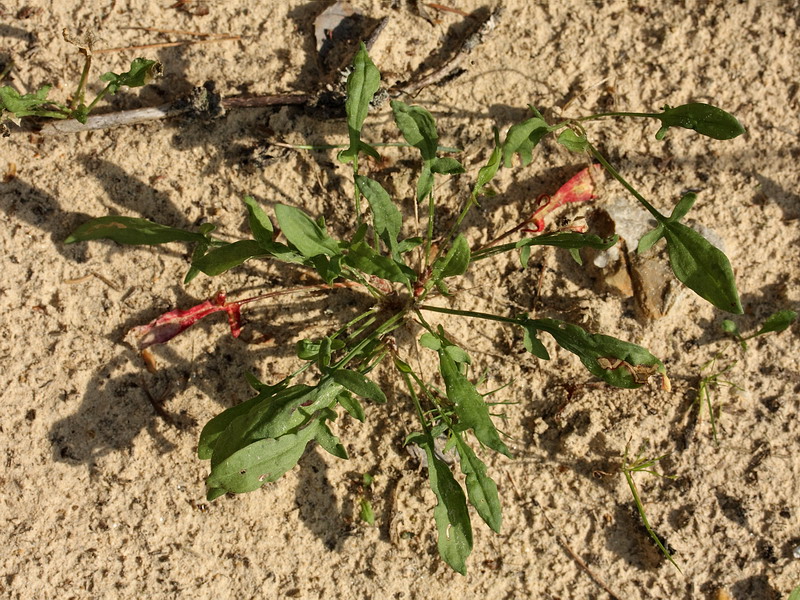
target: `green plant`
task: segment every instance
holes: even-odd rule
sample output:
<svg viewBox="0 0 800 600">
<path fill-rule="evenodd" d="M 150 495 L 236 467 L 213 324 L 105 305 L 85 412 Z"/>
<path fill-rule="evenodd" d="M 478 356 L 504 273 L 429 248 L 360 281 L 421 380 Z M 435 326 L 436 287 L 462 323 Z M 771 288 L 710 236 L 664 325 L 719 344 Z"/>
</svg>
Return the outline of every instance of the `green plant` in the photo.
<svg viewBox="0 0 800 600">
<path fill-rule="evenodd" d="M 0 87 L 0 130 L 5 128 L 4 122 L 8 120 L 18 124 L 23 117 L 34 117 L 58 119 L 76 119 L 82 123 L 86 123 L 89 114 L 106 95 L 113 95 L 122 87 L 140 87 L 146 85 L 155 77 L 161 73 L 161 64 L 156 61 L 137 57 L 130 64 L 129 70 L 120 74 L 108 72 L 100 76 L 100 80 L 107 83 L 88 105 L 86 99 L 86 87 L 92 63 L 91 43 L 87 42 L 75 43 L 84 56 L 84 64 L 78 86 L 66 105 L 47 98 L 52 86 L 46 85 L 31 93 L 21 94 L 9 85 Z"/>
<path fill-rule="evenodd" d="M 633 474 L 643 472 L 659 477 L 663 477 L 674 480 L 675 476 L 664 475 L 653 470 L 654 465 L 668 455 L 663 455 L 653 459 L 647 458 L 639 455 L 632 462 L 628 462 L 628 449 L 626 448 L 621 467 L 621 470 L 631 491 L 637 511 L 646 530 L 655 544 L 664 555 L 676 568 L 680 572 L 681 570 L 673 558 L 670 550 L 667 545 L 655 531 L 650 524 L 645 512 L 644 506 L 634 480 Z"/>
<path fill-rule="evenodd" d="M 541 232 L 541 214 L 539 210 L 488 244 L 473 248 L 461 231 L 462 224 L 500 168 L 510 167 L 516 154 L 525 166 L 532 161 L 532 151 L 546 135 L 554 135 L 568 150 L 593 156 L 649 210 L 659 224 L 640 246 L 642 252 L 664 236 L 675 275 L 701 296 L 726 311 L 742 312 L 729 260 L 699 234 L 679 222 L 695 200 L 694 195 L 685 195 L 669 217 L 661 214 L 628 183 L 587 138 L 582 123 L 600 115 L 550 125 L 533 106 L 533 117 L 510 128 L 503 142 L 495 131 L 495 146 L 447 234 L 434 246 L 434 224 L 437 217 L 434 178 L 465 172 L 461 162 L 443 154 L 434 118 L 425 108 L 392 101 L 393 117 L 407 145 L 418 150 L 423 160 L 413 203 L 428 214 L 424 230 L 417 236 L 403 237 L 405 223 L 397 205 L 378 181 L 360 173 L 360 162 L 379 153 L 360 136 L 369 107 L 380 86 L 380 75 L 363 46 L 356 55 L 348 81 L 346 109 L 349 143 L 337 156 L 352 167 L 354 179 L 353 228 L 343 240 L 332 237 L 322 216 L 315 219 L 296 207 L 278 203 L 273 207 L 277 227 L 254 198 L 244 198 L 252 238 L 228 243 L 211 236 L 215 226 L 206 223 L 196 231 L 181 230 L 133 217 L 108 216 L 90 220 L 72 233 L 66 243 L 107 238 L 123 244 L 157 244 L 180 241 L 195 243 L 187 283 L 200 273 L 215 276 L 253 258 L 285 261 L 317 274 L 318 283 L 229 302 L 223 293 L 187 310 L 174 310 L 131 332 L 132 342 L 141 350 L 167 341 L 209 313 L 226 312 L 234 337 L 241 329 L 240 308 L 251 301 L 312 288 L 334 291 L 343 287 L 361 291 L 371 306 L 324 338 L 299 341 L 295 352 L 304 364 L 280 382 L 268 384 L 246 375 L 257 395 L 211 419 L 202 430 L 197 454 L 212 465 L 206 482 L 210 501 L 225 494 L 253 491 L 293 468 L 312 439 L 336 457 L 346 458 L 345 450 L 328 425 L 339 417 L 338 407 L 362 423 L 366 414 L 359 397 L 380 405 L 388 401 L 387 393 L 369 377 L 381 363 L 394 370 L 420 423 L 405 443 L 419 445 L 427 458 L 429 482 L 437 501 L 434 511 L 440 556 L 462 575 L 473 543 L 468 502 L 492 530 L 500 531 L 502 516 L 498 490 L 476 448 L 486 447 L 511 458 L 511 452 L 492 419 L 492 406 L 470 377 L 471 358 L 441 326 L 432 326 L 425 317 L 431 313 L 504 323 L 520 330 L 525 349 L 542 360 L 551 358 L 539 335 L 547 332 L 560 347 L 575 354 L 591 374 L 616 387 L 637 388 L 657 373 L 667 383 L 664 364 L 643 347 L 550 318 L 492 314 L 429 304 L 433 296 L 451 296 L 448 280 L 463 276 L 473 263 L 518 249 L 524 267 L 533 246 L 546 245 L 567 249 L 579 261 L 581 247 L 607 249 L 618 241 L 574 231 Z M 661 120 L 660 138 L 668 127 L 686 127 L 717 139 L 730 139 L 744 130 L 734 117 L 709 105 L 695 104 L 665 109 L 662 113 L 620 114 Z M 425 331 L 418 341 L 438 363 L 438 379 L 416 371 L 407 360 L 409 348 L 397 347 L 392 333 L 411 322 Z M 440 437 L 459 458 L 466 488 L 459 483 L 435 447 Z M 569 187 L 557 203 L 577 201 L 588 196 Z M 499 242 L 517 231 L 538 234 L 505 243 Z M 393 388 L 388 395 L 396 402 L 404 395 Z"/>
<path fill-rule="evenodd" d="M 729 346 L 726 346 L 711 359 L 702 365 L 700 369 L 701 373 L 707 370 L 708 374 L 700 379 L 696 401 L 699 410 L 705 405 L 708 412 L 714 441 L 718 443 L 716 417 L 712 399 L 712 392 L 717 391 L 722 386 L 730 387 L 739 390 L 745 389 L 737 384 L 722 377 L 728 374 L 736 365 L 739 361 L 727 358 Z M 781 310 L 768 317 L 760 329 L 748 336 L 742 336 L 737 326 L 732 320 L 726 319 L 721 323 L 722 330 L 737 341 L 742 352 L 748 350 L 747 341 L 772 332 L 779 333 L 788 328 L 797 319 L 797 313 L 791 310 Z M 726 360 L 724 366 L 718 367 L 718 361 Z"/>
</svg>

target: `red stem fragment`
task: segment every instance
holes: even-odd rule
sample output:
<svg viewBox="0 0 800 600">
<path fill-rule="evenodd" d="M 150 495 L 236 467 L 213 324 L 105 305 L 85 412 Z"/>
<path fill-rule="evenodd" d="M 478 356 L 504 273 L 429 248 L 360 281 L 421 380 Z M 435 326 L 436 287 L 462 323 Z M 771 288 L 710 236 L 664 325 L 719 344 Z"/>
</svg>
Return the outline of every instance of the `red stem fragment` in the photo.
<svg viewBox="0 0 800 600">
<path fill-rule="evenodd" d="M 141 352 L 151 346 L 167 342 L 203 318 L 211 314 L 222 311 L 227 313 L 231 333 L 235 338 L 240 335 L 242 328 L 240 307 L 245 304 L 264 299 L 282 295 L 286 295 L 316 289 L 325 290 L 342 287 L 352 287 L 352 282 L 343 282 L 330 285 L 322 284 L 303 286 L 267 293 L 227 303 L 225 292 L 220 291 L 214 297 L 188 309 L 177 309 L 167 312 L 145 325 L 133 327 L 126 335 L 132 345 Z"/>
</svg>

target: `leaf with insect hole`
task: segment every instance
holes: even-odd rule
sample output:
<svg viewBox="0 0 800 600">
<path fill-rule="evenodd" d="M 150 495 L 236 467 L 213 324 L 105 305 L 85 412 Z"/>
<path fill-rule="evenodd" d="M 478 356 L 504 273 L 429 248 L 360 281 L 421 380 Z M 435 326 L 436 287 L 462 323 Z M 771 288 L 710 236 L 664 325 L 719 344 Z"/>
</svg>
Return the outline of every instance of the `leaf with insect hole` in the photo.
<svg viewBox="0 0 800 600">
<path fill-rule="evenodd" d="M 208 500 L 214 499 L 225 493 L 244 493 L 257 489 L 266 483 L 274 481 L 296 465 L 307 445 L 313 439 L 321 440 L 321 445 L 336 455 L 341 447 L 324 422 L 335 417 L 334 411 L 326 410 L 299 431 L 287 433 L 277 438 L 269 438 L 256 441 L 230 454 L 216 464 L 212 463 L 212 471 L 206 480 Z"/>
<path fill-rule="evenodd" d="M 449 566 L 462 575 L 466 575 L 466 560 L 472 549 L 472 531 L 469 513 L 464 492 L 453 476 L 448 466 L 437 454 L 433 437 L 430 433 L 418 434 L 409 437 L 408 442 L 417 444 L 426 452 L 430 486 L 437 499 L 437 504 L 434 509 L 434 517 L 438 532 L 437 544 L 440 556 Z"/>
<path fill-rule="evenodd" d="M 577 355 L 586 368 L 594 375 L 617 387 L 636 388 L 641 386 L 640 374 L 657 372 L 662 374 L 666 372 L 663 363 L 645 349 L 640 346 L 601 334 L 590 334 L 579 326 L 552 319 L 524 319 L 521 323 L 530 341 L 534 340 L 536 331 L 543 331 L 549 333 L 561 347 Z M 543 359 L 547 353 L 543 346 L 532 345 L 530 351 Z M 616 359 L 619 363 L 608 361 L 609 358 Z"/>
</svg>

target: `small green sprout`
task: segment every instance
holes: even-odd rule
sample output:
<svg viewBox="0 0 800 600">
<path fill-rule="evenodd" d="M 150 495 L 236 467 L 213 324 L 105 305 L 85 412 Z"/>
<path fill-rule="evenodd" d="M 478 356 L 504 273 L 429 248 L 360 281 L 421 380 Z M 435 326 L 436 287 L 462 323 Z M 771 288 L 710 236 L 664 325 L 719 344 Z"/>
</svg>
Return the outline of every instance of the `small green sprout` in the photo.
<svg viewBox="0 0 800 600">
<path fill-rule="evenodd" d="M 724 365 L 718 367 L 718 363 L 726 356 L 727 347 L 701 366 L 701 373 L 708 370 L 708 374 L 700 379 L 696 400 L 699 411 L 705 405 L 708 411 L 714 441 L 718 444 L 718 439 L 716 417 L 711 394 L 722 386 L 728 387 L 744 392 L 744 387 L 722 377 L 731 372 L 738 362 L 737 360 L 728 360 Z M 788 309 L 778 311 L 767 318 L 759 330 L 747 336 L 742 336 L 736 324 L 732 320 L 726 319 L 722 321 L 721 329 L 738 343 L 742 352 L 747 351 L 747 341 L 769 333 L 778 333 L 787 329 L 797 318 L 797 312 Z"/>
<path fill-rule="evenodd" d="M 161 73 L 162 69 L 160 62 L 143 58 L 136 58 L 131 62 L 129 70 L 120 74 L 108 72 L 101 76 L 100 80 L 108 83 L 91 102 L 86 105 L 85 98 L 86 85 L 92 62 L 92 56 L 90 47 L 81 47 L 80 51 L 84 56 L 84 65 L 79 83 L 68 104 L 63 104 L 47 98 L 52 86 L 46 85 L 31 93 L 21 94 L 11 86 L 7 85 L 0 87 L 0 128 L 5 128 L 4 121 L 11 121 L 18 125 L 23 117 L 32 117 L 58 119 L 75 119 L 82 123 L 86 123 L 89 114 L 105 95 L 113 95 L 122 87 L 141 87 L 148 84 Z"/>
<path fill-rule="evenodd" d="M 633 474 L 643 472 L 659 477 L 671 479 L 675 479 L 675 476 L 664 475 L 653 470 L 654 465 L 666 457 L 666 454 L 653 459 L 645 458 L 640 455 L 631 462 L 628 462 L 628 449 L 626 448 L 621 468 L 623 474 L 633 496 L 635 505 L 646 530 L 655 544 L 663 554 L 675 567 L 679 572 L 683 572 L 673 558 L 672 554 L 652 527 L 645 513 L 644 506 L 634 480 Z"/>
</svg>

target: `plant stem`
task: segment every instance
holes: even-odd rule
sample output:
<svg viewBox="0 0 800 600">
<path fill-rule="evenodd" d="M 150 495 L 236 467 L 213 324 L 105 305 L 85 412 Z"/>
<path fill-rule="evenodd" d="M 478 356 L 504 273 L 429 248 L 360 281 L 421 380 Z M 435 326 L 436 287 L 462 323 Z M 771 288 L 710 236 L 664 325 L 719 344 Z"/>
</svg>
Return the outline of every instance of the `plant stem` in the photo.
<svg viewBox="0 0 800 600">
<path fill-rule="evenodd" d="M 107 93 L 109 89 L 111 84 L 109 83 L 104 89 L 100 91 L 93 101 L 88 105 L 87 109 L 87 113 L 92 111 L 95 106 Z"/>
<path fill-rule="evenodd" d="M 85 55 L 85 61 L 80 80 L 70 103 L 70 110 L 73 111 L 77 109 L 79 105 L 84 102 L 85 92 L 85 87 L 90 69 L 92 60 L 91 53 L 88 49 L 84 48 L 79 49 Z"/>
<path fill-rule="evenodd" d="M 648 202 L 636 189 L 631 186 L 609 162 L 592 144 L 587 141 L 587 146 L 590 152 L 607 171 L 611 175 L 627 189 L 654 217 L 660 223 L 666 221 L 667 217 L 663 215 Z"/>
<path fill-rule="evenodd" d="M 424 266 L 426 270 L 430 263 L 430 251 L 432 240 L 434 226 L 435 206 L 433 192 L 429 193 L 428 214 L 428 219 L 426 237 L 426 244 L 424 256 L 425 259 Z"/>
<path fill-rule="evenodd" d="M 674 560 L 671 554 L 663 544 L 658 536 L 651 526 L 646 516 L 643 504 L 640 497 L 632 475 L 633 466 L 624 464 L 623 463 L 622 470 L 633 496 L 637 510 L 648 533 L 658 547 L 667 558 L 676 568 L 679 572 L 683 572 Z"/>
<path fill-rule="evenodd" d="M 623 112 L 622 112 L 607 112 L 603 113 L 598 113 L 591 115 L 578 118 L 573 120 L 579 122 L 594 120 L 607 117 L 629 117 L 652 118 L 656 118 L 660 115 L 656 113 Z"/>
<path fill-rule="evenodd" d="M 522 325 L 522 320 L 496 315 L 490 313 L 453 309 L 428 305 L 421 305 L 417 309 L 459 316 L 463 316 L 488 320 L 517 325 Z"/>
</svg>

